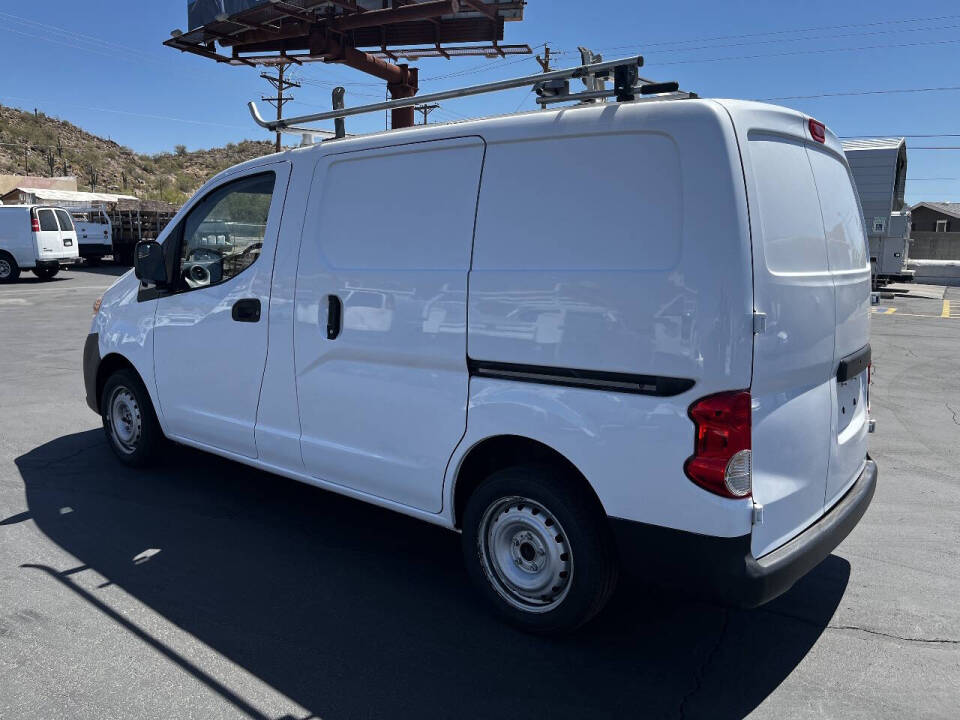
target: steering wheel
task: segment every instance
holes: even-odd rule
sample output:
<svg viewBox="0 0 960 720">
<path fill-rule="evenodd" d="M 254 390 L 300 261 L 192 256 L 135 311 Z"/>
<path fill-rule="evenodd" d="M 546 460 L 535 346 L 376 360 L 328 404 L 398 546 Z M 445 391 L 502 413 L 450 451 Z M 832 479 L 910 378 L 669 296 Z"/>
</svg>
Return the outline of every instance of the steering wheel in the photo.
<svg viewBox="0 0 960 720">
<path fill-rule="evenodd" d="M 262 241 L 249 244 L 246 248 L 236 255 L 234 257 L 238 259 L 244 258 L 247 254 L 255 250 L 261 249 L 263 245 Z"/>
</svg>

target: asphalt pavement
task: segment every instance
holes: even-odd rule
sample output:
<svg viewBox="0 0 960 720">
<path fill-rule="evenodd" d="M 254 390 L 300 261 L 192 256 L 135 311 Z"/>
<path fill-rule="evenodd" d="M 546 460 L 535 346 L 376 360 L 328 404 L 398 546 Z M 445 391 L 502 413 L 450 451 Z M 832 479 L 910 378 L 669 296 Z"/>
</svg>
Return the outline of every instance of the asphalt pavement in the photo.
<svg viewBox="0 0 960 720">
<path fill-rule="evenodd" d="M 82 400 L 81 349 L 90 323 L 92 302 L 121 271 L 107 267 L 65 271 L 48 283 L 29 276 L 0 288 L 0 717 L 7 718 L 577 718 L 958 718 L 960 711 L 960 321 L 944 303 L 959 289 L 889 293 L 874 312 L 872 410 L 878 424 L 870 449 L 879 466 L 879 484 L 872 506 L 847 541 L 787 594 L 757 611 L 727 610 L 634 582 L 621 588 L 608 610 L 572 638 L 546 639 L 523 635 L 492 618 L 467 582 L 455 533 L 202 453 L 174 447 L 157 468 L 136 472 L 120 466 L 107 448 L 98 419 Z"/>
</svg>

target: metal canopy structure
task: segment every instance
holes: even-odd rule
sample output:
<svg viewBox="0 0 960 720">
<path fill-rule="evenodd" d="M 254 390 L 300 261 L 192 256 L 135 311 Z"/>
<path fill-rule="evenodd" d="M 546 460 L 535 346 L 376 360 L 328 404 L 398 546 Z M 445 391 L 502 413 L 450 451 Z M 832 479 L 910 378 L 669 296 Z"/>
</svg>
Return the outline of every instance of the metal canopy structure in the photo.
<svg viewBox="0 0 960 720">
<path fill-rule="evenodd" d="M 430 57 L 481 56 L 492 58 L 533 53 L 529 45 L 502 45 L 505 22 L 522 20 L 526 0 L 264 0 L 239 2 L 240 11 L 215 13 L 218 6 L 214 4 L 213 19 L 186 32 L 174 31 L 164 45 L 223 63 L 248 66 L 300 64 L 310 62 L 340 63 L 385 80 L 392 99 L 412 97 L 418 92 L 417 69 L 398 62 Z M 404 107 L 393 113 L 394 128 L 413 125 L 413 109 Z"/>
</svg>

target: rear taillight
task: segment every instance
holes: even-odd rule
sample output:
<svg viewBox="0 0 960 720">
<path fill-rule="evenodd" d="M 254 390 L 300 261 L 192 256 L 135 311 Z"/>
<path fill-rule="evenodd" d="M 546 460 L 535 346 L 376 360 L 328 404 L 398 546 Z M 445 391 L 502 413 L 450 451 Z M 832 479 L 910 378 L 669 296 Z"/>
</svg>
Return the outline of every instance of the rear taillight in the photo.
<svg viewBox="0 0 960 720">
<path fill-rule="evenodd" d="M 820 143 L 825 143 L 826 136 L 825 133 L 825 128 L 824 124 L 811 118 L 808 122 L 809 131 L 814 140 Z"/>
<path fill-rule="evenodd" d="M 31 232 L 40 232 L 40 227 L 39 222 L 37 217 L 32 217 L 31 222 Z"/>
<path fill-rule="evenodd" d="M 734 391 L 716 394 L 700 399 L 691 405 L 688 412 L 696 427 L 694 454 L 685 462 L 684 471 L 691 480 L 705 489 L 723 497 L 734 498 L 750 497 L 752 490 L 751 422 L 751 397 L 749 391 Z"/>
</svg>

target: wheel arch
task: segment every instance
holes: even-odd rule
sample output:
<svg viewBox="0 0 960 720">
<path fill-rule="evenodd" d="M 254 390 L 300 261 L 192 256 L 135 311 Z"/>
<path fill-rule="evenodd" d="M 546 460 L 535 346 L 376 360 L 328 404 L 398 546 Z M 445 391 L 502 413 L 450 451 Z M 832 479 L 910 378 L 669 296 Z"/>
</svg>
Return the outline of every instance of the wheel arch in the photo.
<svg viewBox="0 0 960 720">
<path fill-rule="evenodd" d="M 468 499 L 477 487 L 494 472 L 516 465 L 532 463 L 551 465 L 565 470 L 560 475 L 565 483 L 571 480 L 580 484 L 596 504 L 597 509 L 605 514 L 602 504 L 594 489 L 579 468 L 563 454 L 543 442 L 522 435 L 505 434 L 487 437 L 477 442 L 464 454 L 457 469 L 452 490 L 454 528 L 462 528 L 462 520 Z"/>
<path fill-rule="evenodd" d="M 97 411 L 101 412 L 100 402 L 104 387 L 109 377 L 118 370 L 123 369 L 128 369 L 135 373 L 143 384 L 144 380 L 142 376 L 131 361 L 121 354 L 116 352 L 112 352 L 103 357 L 98 365 L 96 379 L 96 393 L 95 400 L 97 404 Z"/>
</svg>

